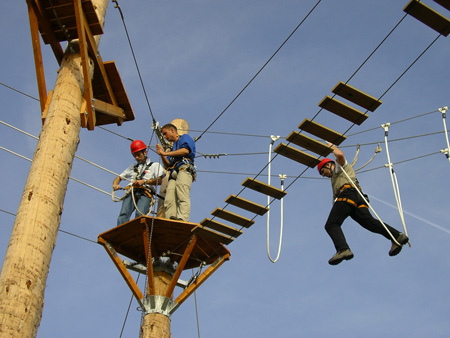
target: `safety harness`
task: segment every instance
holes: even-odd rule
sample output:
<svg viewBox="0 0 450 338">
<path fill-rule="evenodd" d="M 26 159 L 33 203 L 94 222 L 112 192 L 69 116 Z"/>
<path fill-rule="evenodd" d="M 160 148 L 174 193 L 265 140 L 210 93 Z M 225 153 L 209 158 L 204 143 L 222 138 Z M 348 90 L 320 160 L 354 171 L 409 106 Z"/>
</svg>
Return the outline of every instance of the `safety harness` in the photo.
<svg viewBox="0 0 450 338">
<path fill-rule="evenodd" d="M 184 157 L 177 161 L 168 168 L 166 169 L 170 172 L 169 176 L 169 180 L 172 179 L 176 179 L 172 175 L 173 172 L 176 172 L 178 174 L 179 171 L 185 170 L 191 174 L 194 182 L 196 179 L 196 168 L 192 160 L 186 157 Z"/>
<path fill-rule="evenodd" d="M 336 198 L 335 202 L 345 202 L 350 204 L 358 208 L 368 208 L 368 207 L 365 203 L 361 203 L 359 204 L 351 199 L 342 197 L 337 197 L 339 198 Z M 350 184 L 345 184 L 339 188 L 341 194 L 344 190 L 351 189 L 356 189 Z M 357 189 L 358 189 L 361 191 L 362 191 L 360 186 L 358 185 L 356 185 Z M 368 199 L 367 196 L 366 199 Z"/>
</svg>

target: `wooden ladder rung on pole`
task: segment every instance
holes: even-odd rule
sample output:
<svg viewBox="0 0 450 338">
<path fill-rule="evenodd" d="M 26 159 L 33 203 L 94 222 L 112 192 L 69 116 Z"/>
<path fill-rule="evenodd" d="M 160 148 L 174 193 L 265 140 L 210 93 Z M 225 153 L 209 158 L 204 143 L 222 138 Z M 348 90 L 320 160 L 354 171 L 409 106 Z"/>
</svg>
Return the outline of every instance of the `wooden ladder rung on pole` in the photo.
<svg viewBox="0 0 450 338">
<path fill-rule="evenodd" d="M 220 208 L 216 208 L 211 214 L 215 216 L 244 227 L 248 228 L 254 224 L 254 221 L 250 219 L 224 209 Z"/>
<path fill-rule="evenodd" d="M 405 7 L 403 11 L 412 16 L 426 25 L 444 36 L 448 36 L 450 32 L 450 22 L 447 18 L 423 3 L 416 0 L 411 0 Z M 441 1 L 448 6 L 448 2 Z"/>
<path fill-rule="evenodd" d="M 280 143 L 274 150 L 274 152 L 298 162 L 312 168 L 316 167 L 317 165 L 320 161 L 315 157 L 304 152 L 287 145 L 283 143 Z"/>
<path fill-rule="evenodd" d="M 368 110 L 372 112 L 376 110 L 382 103 L 382 102 L 375 98 L 347 84 L 341 81 L 332 89 L 333 93 Z"/>
<path fill-rule="evenodd" d="M 223 233 L 229 236 L 236 238 L 241 235 L 243 231 L 216 221 L 208 218 L 206 218 L 199 223 L 204 226 Z"/>
<path fill-rule="evenodd" d="M 325 96 L 325 97 L 319 104 L 320 107 L 329 111 L 345 119 L 358 125 L 362 124 L 368 117 L 368 115 L 363 113 L 356 109 L 344 103 L 329 96 Z"/>
<path fill-rule="evenodd" d="M 336 145 L 340 145 L 346 138 L 346 136 L 331 129 L 311 120 L 306 118 L 298 127 L 298 128 L 311 134 L 317 137 L 332 143 Z"/>
<path fill-rule="evenodd" d="M 262 216 L 262 215 L 266 214 L 269 209 L 269 208 L 248 200 L 232 194 L 225 200 L 225 202 L 240 208 L 254 213 Z"/>
<path fill-rule="evenodd" d="M 250 178 L 248 178 L 242 182 L 242 185 L 248 188 L 259 192 L 266 195 L 270 196 L 274 198 L 279 199 L 283 198 L 287 193 L 287 192 L 269 185 L 249 177 Z"/>
</svg>

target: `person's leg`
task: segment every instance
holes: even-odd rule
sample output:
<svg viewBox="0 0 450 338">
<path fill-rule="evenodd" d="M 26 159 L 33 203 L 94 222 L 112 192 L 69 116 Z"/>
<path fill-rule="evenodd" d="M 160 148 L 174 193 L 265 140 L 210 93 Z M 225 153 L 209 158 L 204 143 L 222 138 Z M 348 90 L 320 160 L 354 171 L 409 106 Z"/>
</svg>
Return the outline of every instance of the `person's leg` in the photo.
<svg viewBox="0 0 450 338">
<path fill-rule="evenodd" d="M 140 216 L 142 215 L 146 215 L 149 213 L 150 207 L 150 198 L 145 195 L 141 195 L 137 201 L 136 202 L 137 209 L 136 210 L 135 214 L 135 218 Z"/>
<path fill-rule="evenodd" d="M 167 186 L 165 198 L 164 202 L 165 212 L 165 218 L 177 217 L 176 216 L 177 212 L 176 201 L 176 195 L 175 191 L 176 181 L 175 179 L 169 179 Z"/>
<path fill-rule="evenodd" d="M 338 252 L 349 248 L 344 234 L 341 227 L 344 221 L 352 211 L 352 207 L 347 202 L 335 202 L 331 210 L 324 228 L 332 240 L 335 247 Z"/>
<path fill-rule="evenodd" d="M 131 193 L 126 196 L 122 202 L 122 204 L 120 212 L 117 221 L 117 226 L 126 222 L 130 220 L 131 215 L 134 210 L 134 205 L 132 199 Z"/>
<path fill-rule="evenodd" d="M 189 221 L 190 213 L 190 192 L 192 184 L 193 179 L 191 174 L 185 170 L 180 170 L 177 177 L 175 190 L 177 201 L 177 212 L 176 217 L 184 221 Z"/>
</svg>

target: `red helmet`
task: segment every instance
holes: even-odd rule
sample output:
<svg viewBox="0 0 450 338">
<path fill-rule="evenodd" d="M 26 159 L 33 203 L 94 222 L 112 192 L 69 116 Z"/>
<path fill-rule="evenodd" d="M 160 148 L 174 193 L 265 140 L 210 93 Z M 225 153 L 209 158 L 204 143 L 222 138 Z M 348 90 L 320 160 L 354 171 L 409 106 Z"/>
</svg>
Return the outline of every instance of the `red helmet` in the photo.
<svg viewBox="0 0 450 338">
<path fill-rule="evenodd" d="M 325 164 L 330 162 L 335 163 L 334 161 L 328 158 L 324 158 L 317 166 L 319 172 L 319 174 L 322 168 Z"/>
<path fill-rule="evenodd" d="M 132 142 L 130 147 L 132 155 L 133 154 L 137 152 L 142 150 L 146 150 L 147 146 L 146 145 L 143 141 L 139 140 L 136 140 Z"/>
</svg>

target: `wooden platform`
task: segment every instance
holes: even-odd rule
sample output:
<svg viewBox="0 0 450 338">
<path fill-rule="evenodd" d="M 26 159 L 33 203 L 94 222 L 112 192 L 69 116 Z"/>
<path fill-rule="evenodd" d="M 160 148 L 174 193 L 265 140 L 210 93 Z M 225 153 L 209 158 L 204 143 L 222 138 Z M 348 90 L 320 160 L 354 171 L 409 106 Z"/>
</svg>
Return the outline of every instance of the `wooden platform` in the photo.
<svg viewBox="0 0 450 338">
<path fill-rule="evenodd" d="M 120 125 L 125 121 L 130 121 L 135 119 L 134 113 L 128 98 L 128 96 L 114 61 L 109 61 L 104 63 L 104 68 L 116 100 L 117 106 L 123 109 L 121 118 L 115 115 L 100 111 L 96 108 L 96 126 L 116 123 Z M 104 83 L 102 75 L 97 67 L 94 72 L 94 76 L 92 81 L 93 97 L 106 103 L 113 104 L 113 102 Z"/>
<path fill-rule="evenodd" d="M 442 15 L 423 3 L 416 0 L 411 0 L 405 7 L 403 10 L 407 13 L 423 23 L 436 31 L 446 37 L 450 34 L 450 21 L 446 17 Z M 449 6 L 447 1 L 436 1 L 446 8 Z"/>
<path fill-rule="evenodd" d="M 77 27 L 73 0 L 27 0 L 36 4 L 40 9 L 41 15 L 37 17 L 38 21 L 39 29 L 42 38 L 45 44 L 50 44 L 53 37 L 59 42 L 68 41 L 68 38 L 72 39 L 78 39 Z M 97 35 L 104 34 L 91 0 L 81 0 L 81 4 L 88 24 L 93 35 Z"/>
<path fill-rule="evenodd" d="M 198 226 L 198 224 L 155 217 L 141 216 L 135 219 L 102 233 L 98 236 L 107 242 L 114 248 L 116 252 L 136 262 L 146 264 L 146 260 L 144 240 L 144 233 L 147 227 L 151 228 L 153 223 L 153 228 L 151 242 L 151 249 L 152 257 L 160 257 L 164 256 L 169 257 L 174 262 L 178 262 L 183 254 L 190 241 L 191 236 L 193 235 L 192 230 Z M 189 269 L 199 266 L 201 262 L 206 262 L 206 264 L 211 264 L 220 257 L 231 253 L 221 243 L 207 238 L 198 231 L 196 244 L 184 268 Z"/>
</svg>

